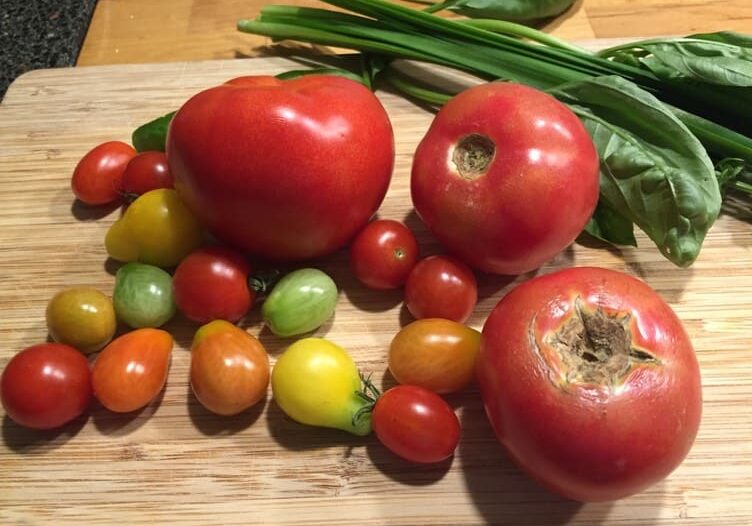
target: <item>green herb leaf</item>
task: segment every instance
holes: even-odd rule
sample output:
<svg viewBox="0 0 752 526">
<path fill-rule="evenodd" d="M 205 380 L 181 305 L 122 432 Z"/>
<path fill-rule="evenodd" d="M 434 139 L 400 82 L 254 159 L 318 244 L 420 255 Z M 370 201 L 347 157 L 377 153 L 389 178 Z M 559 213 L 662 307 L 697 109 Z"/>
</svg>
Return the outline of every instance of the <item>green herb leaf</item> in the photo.
<svg viewBox="0 0 752 526">
<path fill-rule="evenodd" d="M 165 151 L 165 146 L 168 127 L 175 113 L 174 111 L 149 122 L 137 128 L 132 135 L 132 143 L 134 147 L 138 152 L 147 151 Z"/>
<path fill-rule="evenodd" d="M 748 87 L 752 86 L 752 48 L 745 48 L 726 43 L 700 40 L 678 39 L 679 40 L 636 45 L 650 53 L 639 60 L 660 78 L 674 78 L 691 79 L 712 84 L 728 86 Z"/>
<path fill-rule="evenodd" d="M 607 76 L 566 84 L 552 91 L 578 114 L 593 138 L 601 160 L 601 197 L 609 207 L 634 223 L 652 239 L 664 256 L 680 267 L 688 266 L 696 259 L 706 234 L 719 214 L 721 197 L 713 166 L 699 140 L 657 99 L 631 82 L 617 76 Z"/>
<path fill-rule="evenodd" d="M 600 199 L 593 215 L 586 226 L 585 231 L 590 235 L 602 241 L 619 246 L 630 246 L 637 247 L 632 221 L 622 215 L 609 205 L 602 199 Z"/>
<path fill-rule="evenodd" d="M 526 21 L 543 19 L 561 14 L 573 4 L 573 0 L 450 0 L 444 8 L 472 18 L 486 18 L 515 21 Z"/>
<path fill-rule="evenodd" d="M 723 31 L 719 32 L 700 34 L 691 35 L 687 38 L 690 38 L 720 42 L 746 48 L 752 49 L 752 35 L 743 34 L 730 31 Z"/>
</svg>

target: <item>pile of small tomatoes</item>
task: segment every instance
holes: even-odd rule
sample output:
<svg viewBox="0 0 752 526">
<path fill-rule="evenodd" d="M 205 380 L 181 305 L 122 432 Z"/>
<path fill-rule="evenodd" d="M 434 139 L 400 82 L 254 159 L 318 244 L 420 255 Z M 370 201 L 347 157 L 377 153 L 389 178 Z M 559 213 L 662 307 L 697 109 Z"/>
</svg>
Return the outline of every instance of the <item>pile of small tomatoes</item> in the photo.
<svg viewBox="0 0 752 526">
<path fill-rule="evenodd" d="M 189 381 L 197 401 L 219 417 L 238 414 L 263 401 L 270 386 L 274 402 L 292 419 L 304 425 L 334 428 L 362 436 L 373 433 L 384 446 L 408 462 L 435 463 L 451 458 L 461 437 L 460 420 L 443 396 L 477 383 L 488 417 L 501 444 L 520 468 L 549 489 L 577 500 L 611 500 L 638 492 L 668 475 L 684 459 L 698 431 L 701 409 L 700 371 L 688 337 L 672 310 L 647 284 L 621 272 L 595 268 L 571 268 L 524 280 L 501 299 L 480 331 L 466 325 L 478 302 L 478 282 L 486 273 L 518 275 L 534 271 L 573 243 L 594 211 L 598 197 L 598 158 L 588 133 L 570 110 L 543 92 L 510 83 L 491 83 L 466 90 L 441 108 L 412 158 L 411 195 L 415 211 L 446 252 L 424 258 L 413 231 L 398 219 L 375 218 L 389 186 L 394 160 L 394 138 L 388 114 L 370 89 L 343 77 L 315 75 L 284 81 L 271 77 L 244 77 L 196 94 L 173 115 L 161 151 L 136 151 L 131 145 L 113 140 L 91 149 L 72 172 L 72 193 L 86 206 L 124 205 L 122 214 L 109 228 L 104 243 L 108 256 L 119 263 L 111 295 L 87 286 L 62 290 L 49 300 L 45 316 L 51 341 L 20 350 L 6 365 L 0 383 L 2 402 L 10 419 L 34 430 L 61 427 L 87 411 L 94 400 L 116 414 L 137 411 L 158 399 L 168 377 L 174 341 L 165 324 L 180 315 L 194 324 Z M 332 321 L 340 297 L 336 279 L 310 263 L 346 248 L 351 274 L 374 294 L 401 288 L 406 308 L 415 320 L 396 329 L 386 354 L 388 369 L 396 384 L 382 392 L 338 343 L 316 336 L 317 329 Z M 259 305 L 265 327 L 290 345 L 272 361 L 262 342 L 241 326 L 248 313 Z"/>
</svg>

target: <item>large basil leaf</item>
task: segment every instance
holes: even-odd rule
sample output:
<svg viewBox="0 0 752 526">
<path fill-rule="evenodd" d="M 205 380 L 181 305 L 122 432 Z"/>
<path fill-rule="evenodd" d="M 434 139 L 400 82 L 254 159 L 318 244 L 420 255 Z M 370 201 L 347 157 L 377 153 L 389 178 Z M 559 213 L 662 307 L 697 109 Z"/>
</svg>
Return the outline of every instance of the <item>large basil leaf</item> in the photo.
<svg viewBox="0 0 752 526">
<path fill-rule="evenodd" d="M 752 48 L 745 48 L 720 42 L 679 40 L 675 42 L 665 42 L 641 46 L 651 54 L 640 61 L 657 75 L 663 78 L 686 78 L 718 85 L 744 87 L 752 87 Z"/>
<path fill-rule="evenodd" d="M 593 215 L 585 227 L 585 231 L 590 235 L 598 239 L 617 246 L 631 246 L 636 247 L 637 243 L 634 235 L 633 224 L 631 220 L 625 217 L 611 207 L 602 199 L 600 199 Z"/>
<path fill-rule="evenodd" d="M 513 21 L 526 21 L 542 19 L 559 15 L 571 6 L 574 0 L 458 0 L 454 2 L 450 2 L 444 8 L 472 18 L 488 18 Z"/>
<path fill-rule="evenodd" d="M 601 198 L 614 210 L 637 225 L 653 240 L 664 256 L 679 266 L 688 266 L 696 259 L 707 232 L 719 214 L 721 203 L 721 196 L 713 165 L 699 140 L 656 98 L 629 81 L 617 76 L 605 76 L 563 85 L 550 92 L 568 104 L 582 120 L 594 141 L 601 160 Z"/>
</svg>

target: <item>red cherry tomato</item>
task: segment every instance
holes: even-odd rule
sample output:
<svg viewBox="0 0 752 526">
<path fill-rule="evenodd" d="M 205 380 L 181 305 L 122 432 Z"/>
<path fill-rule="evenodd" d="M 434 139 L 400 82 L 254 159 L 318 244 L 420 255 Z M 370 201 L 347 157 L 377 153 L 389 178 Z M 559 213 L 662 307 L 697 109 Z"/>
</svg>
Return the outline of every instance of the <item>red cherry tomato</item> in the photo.
<svg viewBox="0 0 752 526">
<path fill-rule="evenodd" d="M 392 220 L 375 220 L 367 225 L 356 237 L 350 247 L 350 266 L 357 279 L 372 289 L 393 289 L 402 286 L 419 258 L 419 248 L 413 232 L 402 223 Z"/>
<path fill-rule="evenodd" d="M 472 313 L 477 301 L 477 282 L 472 270 L 460 261 L 444 256 L 431 256 L 418 262 L 409 275 L 405 285 L 405 304 L 412 315 L 416 318 L 443 318 L 462 323 L 466 321 Z"/>
<path fill-rule="evenodd" d="M 128 163 L 136 154 L 136 150 L 126 143 L 115 141 L 110 141 L 97 146 L 84 155 L 75 168 L 72 178 L 72 189 L 76 197 L 85 204 L 92 205 L 101 205 L 116 202 L 122 197 L 122 179 Z"/>
<path fill-rule="evenodd" d="M 438 394 L 418 386 L 401 385 L 392 388 L 381 395 L 374 406 L 372 416 L 372 425 L 374 433 L 382 444 L 394 453 L 407 460 L 418 463 L 432 463 L 439 462 L 453 455 L 460 438 L 460 423 L 452 408 Z"/>
<path fill-rule="evenodd" d="M 465 90 L 442 107 L 415 152 L 411 177 L 411 197 L 418 215 L 447 251 L 476 269 L 499 274 L 520 274 L 537 268 L 571 244 L 591 217 L 597 203 L 599 191 L 599 158 L 591 138 L 583 124 L 569 108 L 548 94 L 526 86 L 509 82 L 490 82 Z"/>
<path fill-rule="evenodd" d="M 614 500 L 631 495 L 663 479 L 681 463 L 694 441 L 700 423 L 702 400 L 699 367 L 689 339 L 674 311 L 649 286 L 635 278 L 616 271 L 584 267 L 563 270 L 526 281 L 507 294 L 494 309 L 484 325 L 477 363 L 477 376 L 487 414 L 502 445 L 521 468 L 545 486 L 569 498 L 581 501 Z"/>
<path fill-rule="evenodd" d="M 104 407 L 114 412 L 131 412 L 144 407 L 156 397 L 165 385 L 169 369 L 173 344 L 172 336 L 162 329 L 143 328 L 125 334 L 115 339 L 98 355 L 92 370 L 92 381 L 94 394 Z"/>
<path fill-rule="evenodd" d="M 255 293 L 247 284 L 251 268 L 249 264 L 241 254 L 231 249 L 222 247 L 206 247 L 194 251 L 181 262 L 174 273 L 173 280 L 174 297 L 178 309 L 190 320 L 203 324 L 220 318 L 234 323 L 242 318 L 250 308 L 255 298 Z"/>
<path fill-rule="evenodd" d="M 138 196 L 155 189 L 173 187 L 173 179 L 168 164 L 166 154 L 158 151 L 147 151 L 138 154 L 134 157 L 128 163 L 123 176 L 122 185 L 122 189 L 124 193 Z"/>
<path fill-rule="evenodd" d="M 56 343 L 44 343 L 27 348 L 13 357 L 6 366 L 0 380 L 0 389 L 2 404 L 10 418 L 19 425 L 36 429 L 49 429 L 58 427 L 72 420 L 83 413 L 89 405 L 92 397 L 91 374 L 87 360 L 82 353 L 67 345 Z"/>
</svg>

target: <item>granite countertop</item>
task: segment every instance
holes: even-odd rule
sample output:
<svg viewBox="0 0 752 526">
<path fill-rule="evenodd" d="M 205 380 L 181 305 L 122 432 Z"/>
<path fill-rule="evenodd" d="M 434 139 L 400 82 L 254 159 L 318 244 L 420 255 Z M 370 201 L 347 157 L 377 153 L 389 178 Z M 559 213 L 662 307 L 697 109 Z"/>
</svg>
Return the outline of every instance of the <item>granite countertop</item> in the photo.
<svg viewBox="0 0 752 526">
<path fill-rule="evenodd" d="M 97 0 L 3 0 L 0 12 L 0 79 L 0 98 L 1 100 L 11 82 L 22 73 L 34 69 L 57 67 L 66 67 L 75 65 L 77 57 L 85 36 Z"/>
</svg>

